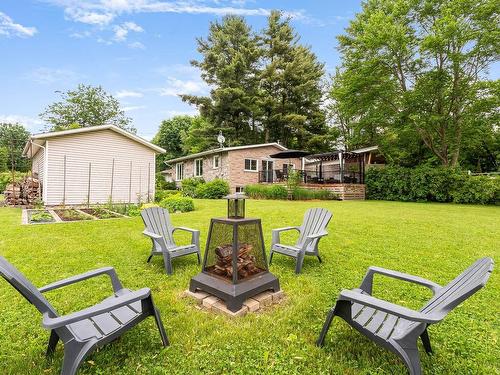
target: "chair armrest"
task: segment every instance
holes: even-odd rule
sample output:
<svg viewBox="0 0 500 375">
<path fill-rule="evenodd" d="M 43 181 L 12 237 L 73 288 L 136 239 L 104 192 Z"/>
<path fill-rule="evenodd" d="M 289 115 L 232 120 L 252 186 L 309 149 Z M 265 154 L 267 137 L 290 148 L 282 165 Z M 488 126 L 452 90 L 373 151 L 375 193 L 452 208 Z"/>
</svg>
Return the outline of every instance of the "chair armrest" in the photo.
<svg viewBox="0 0 500 375">
<path fill-rule="evenodd" d="M 442 320 L 441 316 L 434 314 L 427 314 L 398 305 L 387 301 L 381 300 L 372 296 L 349 290 L 342 290 L 339 297 L 339 300 L 348 301 L 361 304 L 405 319 L 417 322 L 423 322 L 429 324 L 437 323 Z"/>
<path fill-rule="evenodd" d="M 288 226 L 290 227 L 286 227 L 274 229 L 272 231 L 277 233 L 290 230 L 295 230 L 300 231 L 300 227 L 298 226 Z"/>
<path fill-rule="evenodd" d="M 104 313 L 109 312 L 120 307 L 130 304 L 139 300 L 142 300 L 150 296 L 151 292 L 149 288 L 145 288 L 117 297 L 112 300 L 101 303 L 83 310 L 59 317 L 51 318 L 48 313 L 44 313 L 43 316 L 42 326 L 47 329 L 53 329 L 65 326 L 72 323 Z"/>
<path fill-rule="evenodd" d="M 146 230 L 145 230 L 141 233 L 153 239 L 158 239 L 162 238 L 162 236 L 152 232 L 150 232 Z"/>
<path fill-rule="evenodd" d="M 94 270 L 78 275 L 73 276 L 44 286 L 38 289 L 42 293 L 47 292 L 56 289 L 72 284 L 101 275 L 106 274 L 110 277 L 112 285 L 114 292 L 123 289 L 123 287 L 117 276 L 116 272 L 113 267 L 106 267 Z"/>
<path fill-rule="evenodd" d="M 426 279 L 408 274 L 379 267 L 371 266 L 368 270 L 361 284 L 360 289 L 361 289 L 369 294 L 372 294 L 373 284 L 373 278 L 374 274 L 379 274 L 413 283 L 424 286 L 432 290 L 433 294 L 436 294 L 442 287 L 438 284 Z"/>
<path fill-rule="evenodd" d="M 309 239 L 313 240 L 312 239 L 320 238 L 329 234 L 327 233 L 329 232 L 323 231 L 321 232 L 320 232 L 313 234 L 309 235 L 305 238 Z"/>
<path fill-rule="evenodd" d="M 200 231 L 198 230 L 185 227 L 176 227 L 172 230 L 174 231 L 178 230 L 185 231 L 193 233 L 199 233 Z"/>
</svg>

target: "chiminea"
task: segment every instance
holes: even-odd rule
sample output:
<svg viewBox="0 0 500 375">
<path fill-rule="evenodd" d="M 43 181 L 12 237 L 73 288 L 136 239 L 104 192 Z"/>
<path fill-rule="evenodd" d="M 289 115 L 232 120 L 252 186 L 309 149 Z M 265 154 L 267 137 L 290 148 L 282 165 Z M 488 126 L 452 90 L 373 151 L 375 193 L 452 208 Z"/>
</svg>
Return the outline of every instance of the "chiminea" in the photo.
<svg viewBox="0 0 500 375">
<path fill-rule="evenodd" d="M 278 279 L 268 270 L 267 260 L 260 219 L 250 218 L 245 218 L 245 195 L 237 194 L 225 197 L 228 201 L 228 218 L 212 218 L 211 220 L 202 269 L 200 273 L 192 278 L 190 284 L 190 291 L 202 290 L 216 296 L 225 301 L 228 309 L 234 312 L 241 308 L 245 300 L 264 291 L 271 289 L 275 292 L 280 290 Z"/>
</svg>

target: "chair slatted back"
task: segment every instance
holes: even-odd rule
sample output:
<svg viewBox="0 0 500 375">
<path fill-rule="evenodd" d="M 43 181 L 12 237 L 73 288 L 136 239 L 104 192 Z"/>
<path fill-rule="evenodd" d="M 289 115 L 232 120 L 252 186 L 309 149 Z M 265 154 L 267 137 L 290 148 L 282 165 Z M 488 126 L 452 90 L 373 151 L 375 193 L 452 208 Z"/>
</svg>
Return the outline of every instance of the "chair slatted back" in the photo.
<svg viewBox="0 0 500 375">
<path fill-rule="evenodd" d="M 483 258 L 478 260 L 453 280 L 445 286 L 420 310 L 425 313 L 447 313 L 462 302 L 479 290 L 485 285 L 493 269 L 494 261 L 490 258 Z"/>
<path fill-rule="evenodd" d="M 169 213 L 166 209 L 159 207 L 152 207 L 141 210 L 141 216 L 146 227 L 148 231 L 162 236 L 164 239 L 168 248 L 176 247 L 173 236 L 173 226 L 171 222 Z"/>
<path fill-rule="evenodd" d="M 0 255 L 0 275 L 10 284 L 25 298 L 39 310 L 42 314 L 48 312 L 54 317 L 57 316 L 56 311 L 37 288 L 20 272 L 10 263 Z"/>
<path fill-rule="evenodd" d="M 328 210 L 323 208 L 311 208 L 306 211 L 303 222 L 300 228 L 300 234 L 296 244 L 296 246 L 301 247 L 306 240 L 307 236 L 326 230 L 327 225 L 332 217 L 332 213 Z"/>
</svg>

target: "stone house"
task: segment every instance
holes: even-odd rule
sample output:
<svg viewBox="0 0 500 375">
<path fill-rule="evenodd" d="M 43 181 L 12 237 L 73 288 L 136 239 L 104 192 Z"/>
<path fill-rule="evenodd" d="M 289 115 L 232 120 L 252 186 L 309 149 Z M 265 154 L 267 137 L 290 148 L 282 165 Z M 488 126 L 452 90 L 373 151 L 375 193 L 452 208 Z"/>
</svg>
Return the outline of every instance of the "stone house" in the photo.
<svg viewBox="0 0 500 375">
<path fill-rule="evenodd" d="M 182 180 L 186 178 L 198 177 L 208 181 L 218 178 L 226 180 L 229 184 L 231 192 L 241 192 L 246 185 L 264 182 L 272 182 L 285 175 L 289 168 L 302 170 L 302 162 L 301 158 L 285 159 L 273 159 L 269 155 L 288 149 L 277 143 L 267 143 L 242 146 L 218 148 L 169 160 L 165 162 L 171 168 L 162 172 L 167 180 L 174 181 L 179 188 Z"/>
</svg>

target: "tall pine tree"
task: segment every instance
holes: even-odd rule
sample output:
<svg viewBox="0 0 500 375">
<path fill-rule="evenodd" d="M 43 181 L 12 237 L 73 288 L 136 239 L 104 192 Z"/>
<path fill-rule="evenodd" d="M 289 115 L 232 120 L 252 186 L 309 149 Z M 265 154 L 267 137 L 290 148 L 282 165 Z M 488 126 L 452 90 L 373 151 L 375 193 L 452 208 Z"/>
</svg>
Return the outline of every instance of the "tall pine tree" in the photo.
<svg viewBox="0 0 500 375">
<path fill-rule="evenodd" d="M 322 78 L 324 74 L 324 65 L 318 61 L 314 53 L 307 47 L 300 44 L 300 39 L 290 24 L 290 18 L 283 18 L 279 11 L 273 11 L 268 18 L 268 25 L 263 31 L 260 39 L 264 58 L 264 66 L 260 74 L 260 97 L 259 104 L 262 115 L 262 126 L 264 130 L 266 141 L 272 141 L 281 140 L 283 144 L 289 147 L 304 148 L 312 148 L 317 151 L 327 148 L 326 139 L 327 130 L 324 113 L 321 108 L 323 92 L 322 87 Z"/>
<path fill-rule="evenodd" d="M 234 16 L 226 16 L 219 22 L 211 23 L 209 34 L 206 40 L 198 39 L 198 50 L 202 55 L 202 59 L 198 61 L 191 61 L 192 65 L 200 68 L 202 77 L 212 88 L 209 98 L 189 95 L 181 95 L 183 100 L 198 107 L 202 116 L 206 118 L 213 126 L 213 137 L 221 130 L 232 145 L 245 144 L 257 140 L 257 104 L 256 100 L 258 86 L 257 82 L 259 61 L 261 52 L 258 46 L 256 37 L 249 26 L 242 17 Z"/>
</svg>

